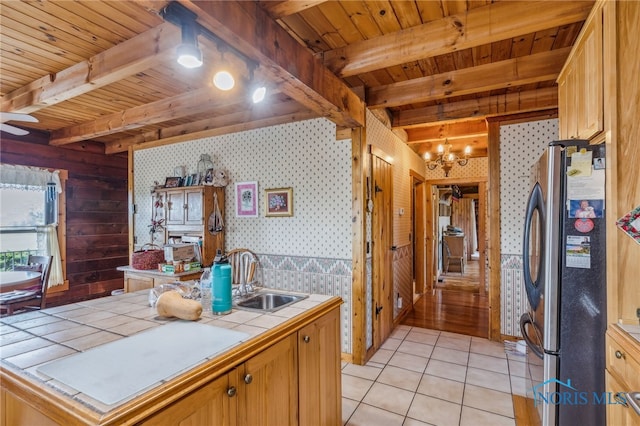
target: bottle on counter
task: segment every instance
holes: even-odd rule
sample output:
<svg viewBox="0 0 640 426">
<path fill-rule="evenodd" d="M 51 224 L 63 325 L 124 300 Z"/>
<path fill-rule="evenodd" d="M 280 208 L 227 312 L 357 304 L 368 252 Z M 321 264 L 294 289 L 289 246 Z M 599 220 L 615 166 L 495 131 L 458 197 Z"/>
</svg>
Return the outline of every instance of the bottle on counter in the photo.
<svg viewBox="0 0 640 426">
<path fill-rule="evenodd" d="M 211 299 L 212 289 L 211 272 L 210 268 L 204 268 L 203 274 L 201 275 L 200 282 L 200 287 L 201 301 L 203 312 L 211 312 L 212 306 L 212 297 Z"/>
<path fill-rule="evenodd" d="M 212 308 L 212 313 L 219 315 L 226 314 L 232 312 L 232 294 L 231 271 L 231 266 L 225 256 L 216 256 L 216 260 L 214 261 L 212 275 Z"/>
</svg>

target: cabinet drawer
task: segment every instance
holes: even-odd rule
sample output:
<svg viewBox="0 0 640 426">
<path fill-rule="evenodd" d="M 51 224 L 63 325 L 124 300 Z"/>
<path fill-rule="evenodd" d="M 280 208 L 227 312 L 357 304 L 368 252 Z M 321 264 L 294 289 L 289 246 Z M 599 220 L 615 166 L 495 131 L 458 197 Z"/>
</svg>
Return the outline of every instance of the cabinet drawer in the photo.
<svg viewBox="0 0 640 426">
<path fill-rule="evenodd" d="M 631 391 L 640 391 L 640 359 L 639 355 L 640 351 L 637 344 L 635 344 L 630 340 L 610 331 L 607 334 L 607 369 Z"/>
</svg>

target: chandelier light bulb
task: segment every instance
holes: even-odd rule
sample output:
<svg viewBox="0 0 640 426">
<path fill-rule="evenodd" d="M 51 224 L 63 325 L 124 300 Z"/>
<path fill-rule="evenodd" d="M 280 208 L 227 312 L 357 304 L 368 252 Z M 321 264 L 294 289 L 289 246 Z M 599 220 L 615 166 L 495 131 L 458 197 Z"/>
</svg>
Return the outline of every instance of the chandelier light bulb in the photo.
<svg viewBox="0 0 640 426">
<path fill-rule="evenodd" d="M 440 154 L 444 152 L 444 146 L 441 144 L 439 144 L 437 148 L 437 152 Z"/>
<path fill-rule="evenodd" d="M 213 80 L 214 85 L 219 89 L 225 91 L 231 90 L 235 85 L 235 81 L 233 77 L 229 72 L 225 70 L 226 71 L 220 71 L 215 74 Z"/>
<path fill-rule="evenodd" d="M 467 145 L 465 148 L 464 153 L 465 155 L 469 155 L 471 152 L 471 146 Z"/>
</svg>

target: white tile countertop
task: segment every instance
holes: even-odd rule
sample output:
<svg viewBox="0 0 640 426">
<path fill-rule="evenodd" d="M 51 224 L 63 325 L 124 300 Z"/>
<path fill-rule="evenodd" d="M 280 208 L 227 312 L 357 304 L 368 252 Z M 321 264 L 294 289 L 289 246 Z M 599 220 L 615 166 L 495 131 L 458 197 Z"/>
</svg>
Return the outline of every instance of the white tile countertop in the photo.
<svg viewBox="0 0 640 426">
<path fill-rule="evenodd" d="M 164 325 L 182 321 L 175 318 L 158 317 L 155 307 L 149 307 L 148 297 L 149 289 L 133 293 L 128 293 L 0 318 L 0 349 L 1 367 L 62 394 L 98 413 L 108 413 L 120 404 L 142 394 L 135 394 L 110 406 L 42 373 L 38 368 L 75 354 L 83 353 L 111 342 L 117 342 Z M 201 318 L 194 323 L 232 330 L 247 337 L 247 341 L 264 333 L 299 316 L 304 317 L 306 312 L 327 302 L 334 297 L 313 294 L 298 302 L 272 313 L 253 312 L 235 309 L 230 314 L 219 316 L 209 312 L 203 312 Z M 155 383 L 151 388 L 157 386 L 184 371 L 180 371 Z M 210 357 L 211 360 L 234 347 L 232 346 Z"/>
<path fill-rule="evenodd" d="M 620 324 L 619 326 L 638 342 L 640 345 L 640 325 L 639 325 Z"/>
</svg>

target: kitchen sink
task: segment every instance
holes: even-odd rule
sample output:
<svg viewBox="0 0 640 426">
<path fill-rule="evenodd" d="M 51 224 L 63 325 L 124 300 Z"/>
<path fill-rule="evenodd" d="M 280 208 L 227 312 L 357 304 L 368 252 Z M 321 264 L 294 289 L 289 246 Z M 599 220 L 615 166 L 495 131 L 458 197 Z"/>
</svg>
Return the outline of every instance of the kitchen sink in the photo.
<svg viewBox="0 0 640 426">
<path fill-rule="evenodd" d="M 304 295 L 298 295 L 270 292 L 263 292 L 248 297 L 235 302 L 235 308 L 264 312 L 274 312 L 308 297 Z"/>
</svg>

